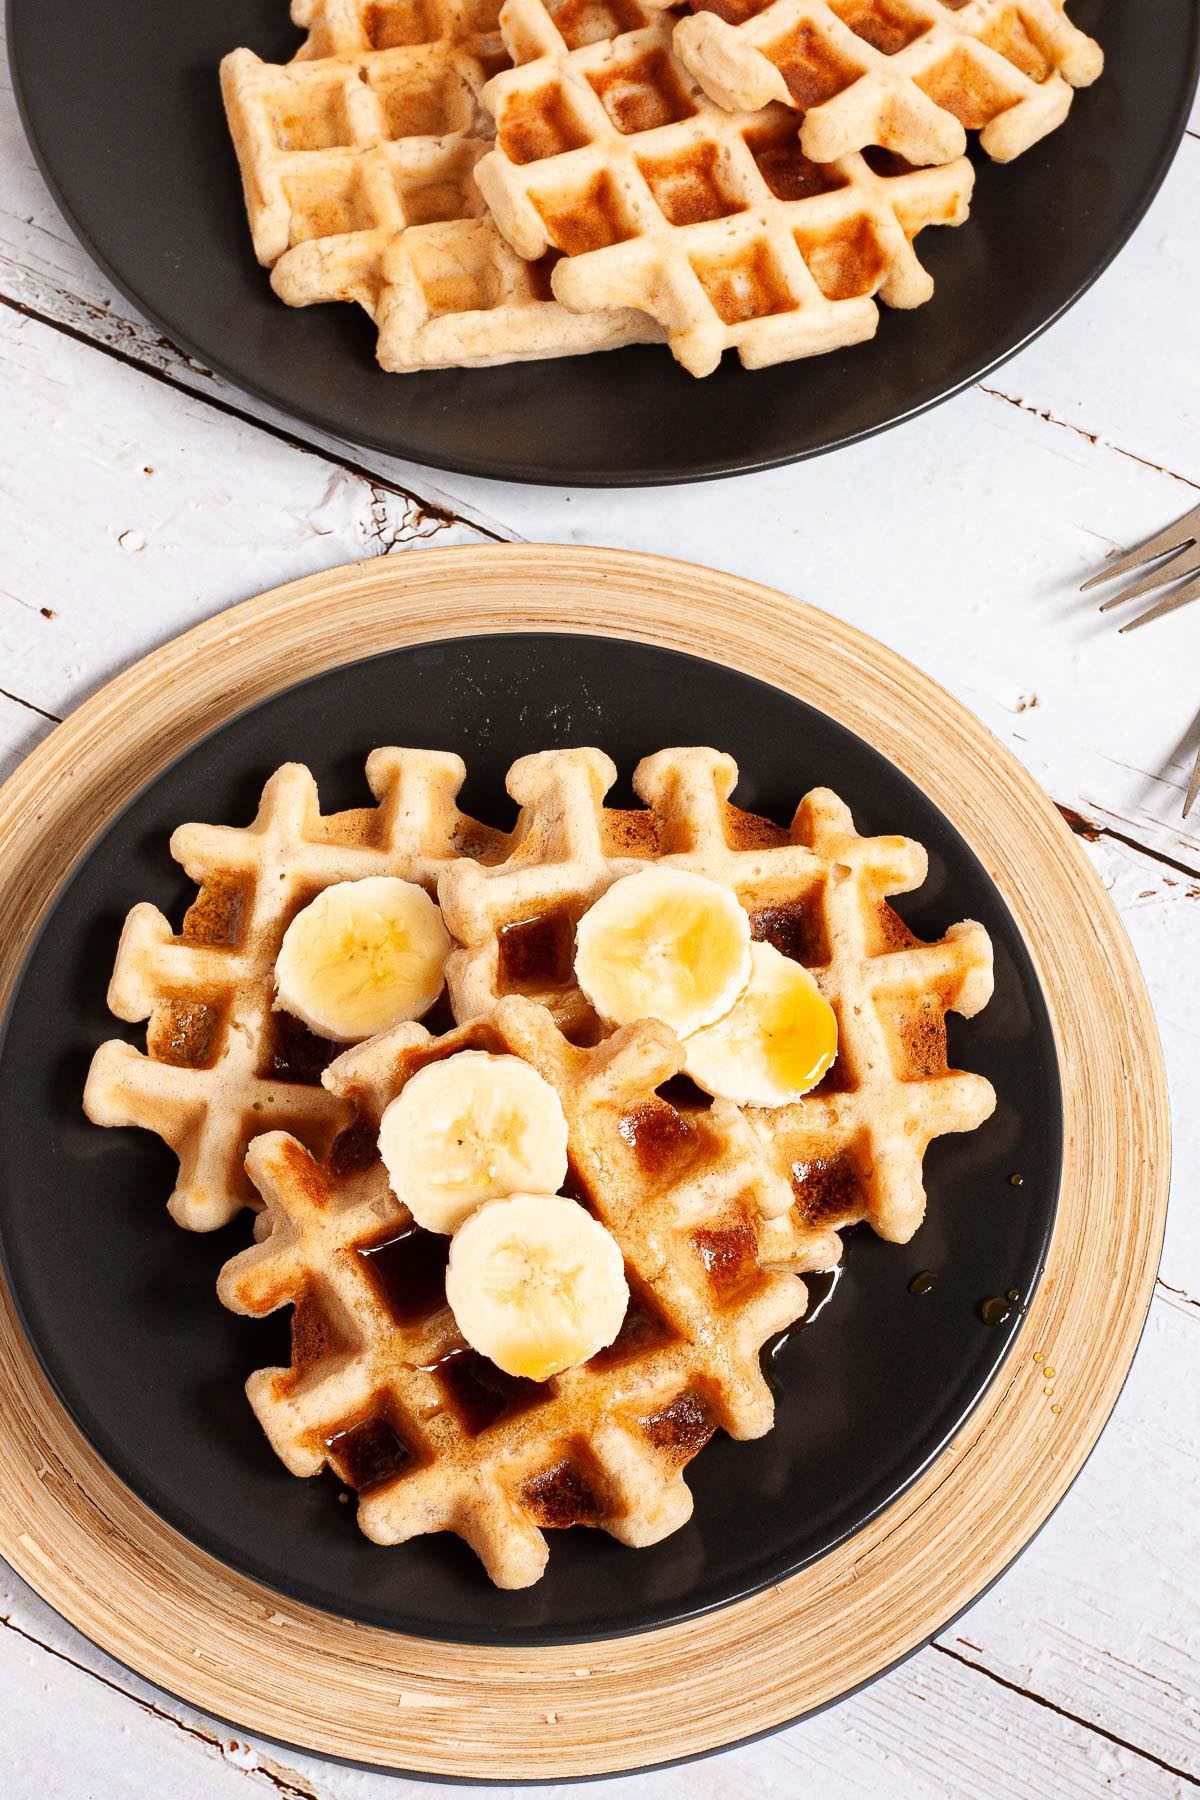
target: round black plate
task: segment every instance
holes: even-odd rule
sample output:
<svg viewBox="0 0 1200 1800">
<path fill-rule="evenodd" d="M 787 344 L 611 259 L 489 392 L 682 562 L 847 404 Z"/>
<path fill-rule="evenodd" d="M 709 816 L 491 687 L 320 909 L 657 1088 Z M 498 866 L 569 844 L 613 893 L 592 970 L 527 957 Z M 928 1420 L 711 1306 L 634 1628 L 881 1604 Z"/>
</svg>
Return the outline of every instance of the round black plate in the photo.
<svg viewBox="0 0 1200 1800">
<path fill-rule="evenodd" d="M 1149 23 L 1146 0 L 1071 0 L 1071 16 L 1102 43 L 1109 63 L 1100 83 L 1077 96 L 1067 124 L 1006 168 L 977 155 L 979 177 L 971 220 L 958 231 L 928 230 L 918 250 L 937 281 L 936 299 L 914 314 L 888 312 L 873 344 L 753 375 L 728 358 L 713 377 L 697 383 L 659 347 L 485 370 L 385 377 L 373 362 L 374 331 L 364 314 L 344 304 L 288 312 L 274 296 L 251 251 L 234 155 L 226 133 L 217 83 L 219 59 L 244 44 L 270 60 L 287 60 L 300 42 L 283 0 L 210 0 L 163 10 L 160 0 L 107 0 L 101 32 L 93 0 L 9 0 L 10 40 L 17 93 L 36 156 L 71 226 L 118 286 L 175 341 L 246 389 L 337 436 L 436 467 L 517 480 L 604 485 L 690 480 L 787 463 L 853 441 L 911 416 L 964 387 L 1013 353 L 1076 300 L 1125 242 L 1164 176 L 1184 128 L 1200 58 L 1198 0 L 1154 0 Z"/>
<path fill-rule="evenodd" d="M 637 1631 L 719 1605 L 782 1578 L 853 1532 L 907 1486 L 961 1425 L 1003 1360 L 1020 1320 L 985 1326 L 980 1301 L 1015 1290 L 1027 1300 L 1038 1277 L 1056 1208 L 1061 1150 L 1059 1077 L 1047 1013 L 1018 930 L 979 862 L 933 804 L 871 747 L 792 696 L 711 663 L 618 640 L 545 635 L 468 638 L 358 662 L 291 689 L 218 730 L 153 782 L 114 823 L 66 884 L 23 971 L 0 1046 L 0 1244 L 11 1289 L 36 1352 L 78 1424 L 119 1476 L 170 1523 L 211 1554 L 280 1590 L 338 1614 L 429 1636 L 484 1642 L 542 1643 Z M 175 1159 L 149 1134 L 93 1128 L 80 1109 L 90 1052 L 116 1029 L 103 998 L 122 919 L 130 905 L 148 897 L 178 922 L 190 893 L 166 846 L 181 820 L 249 821 L 261 783 L 284 760 L 301 758 L 316 772 L 326 809 L 363 803 L 365 753 L 380 742 L 456 749 L 471 769 L 465 805 L 496 824 L 512 818 L 502 779 L 512 758 L 550 744 L 601 743 L 626 775 L 645 752 L 702 737 L 733 752 L 742 768 L 740 803 L 785 821 L 810 785 L 831 784 L 850 802 L 861 830 L 909 833 L 929 848 L 929 881 L 898 908 L 920 934 L 933 937 L 961 916 L 982 920 L 995 941 L 996 995 L 976 1020 L 950 1020 L 951 1057 L 991 1078 L 999 1095 L 996 1116 L 974 1135 L 938 1140 L 928 1154 L 929 1218 L 910 1247 L 888 1246 L 861 1229 L 849 1235 L 844 1274 L 816 1321 L 786 1338 L 766 1363 L 778 1383 L 777 1427 L 762 1441 L 740 1445 L 718 1436 L 688 1472 L 696 1500 L 693 1521 L 663 1544 L 636 1553 L 585 1529 L 555 1534 L 546 1578 L 524 1594 L 494 1591 L 470 1551 L 448 1535 L 386 1550 L 362 1538 L 332 1476 L 298 1481 L 274 1458 L 242 1393 L 251 1368 L 287 1361 L 287 1316 L 252 1322 L 223 1312 L 212 1289 L 221 1262 L 250 1240 L 248 1215 L 211 1237 L 185 1234 L 165 1214 Z M 910 1278 L 926 1269 L 938 1277 L 931 1293 L 910 1294 Z"/>
</svg>

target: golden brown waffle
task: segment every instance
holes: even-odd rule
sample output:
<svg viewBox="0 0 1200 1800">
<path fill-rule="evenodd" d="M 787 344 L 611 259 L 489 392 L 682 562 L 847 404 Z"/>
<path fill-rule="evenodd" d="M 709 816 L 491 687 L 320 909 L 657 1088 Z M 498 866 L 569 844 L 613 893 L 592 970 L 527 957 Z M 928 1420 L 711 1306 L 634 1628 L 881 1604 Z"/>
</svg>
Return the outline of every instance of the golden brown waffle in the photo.
<svg viewBox="0 0 1200 1800">
<path fill-rule="evenodd" d="M 475 97 L 487 74 L 507 61 L 494 33 L 494 9 L 460 0 L 299 0 L 292 14 L 311 34 L 293 63 L 273 66 L 242 48 L 221 63 L 222 91 L 239 160 L 255 249 L 282 300 L 295 307 L 336 300 L 357 301 L 379 326 L 378 357 L 383 367 L 395 371 L 579 353 L 645 339 L 652 334 L 640 315 L 574 316 L 553 301 L 545 269 L 525 269 L 503 245 L 486 215 L 472 172 L 492 133 Z M 410 229 L 421 234 L 410 247 L 403 243 Z"/>
<path fill-rule="evenodd" d="M 1070 107 L 1074 88 L 1092 84 L 1104 68 L 1101 48 L 1066 19 L 1063 0 L 692 0 L 693 16 L 680 22 L 674 39 L 677 54 L 717 103 L 734 110 L 747 110 L 774 100 L 786 101 L 805 112 L 800 142 L 808 156 L 828 162 L 870 145 L 887 147 L 918 164 L 940 163 L 963 154 L 967 130 L 979 130 L 982 148 L 997 161 L 1009 161 L 1061 124 Z"/>
<path fill-rule="evenodd" d="M 667 749 L 640 762 L 632 780 L 645 809 L 608 809 L 603 798 L 617 776 L 612 760 L 596 749 L 550 751 L 522 759 L 511 768 L 507 787 L 521 807 L 509 854 L 489 868 L 465 859 L 446 869 L 438 884 L 447 926 L 463 947 L 451 953 L 446 979 L 458 1019 L 484 1014 L 504 993 L 521 992 L 543 1003 L 574 1040 L 593 1041 L 604 1031 L 573 979 L 574 929 L 579 917 L 614 880 L 652 861 L 697 871 L 734 889 L 750 916 L 752 934 L 809 967 L 839 1018 L 839 1055 L 829 1075 L 804 1100 L 782 1109 L 744 1109 L 794 1192 L 793 1226 L 801 1236 L 816 1225 L 834 1230 L 866 1218 L 883 1237 L 905 1242 L 924 1217 L 922 1158 L 933 1136 L 976 1128 L 994 1109 L 994 1092 L 983 1078 L 948 1068 L 944 1014 L 974 1015 L 992 994 L 992 946 L 982 926 L 969 922 L 953 926 L 938 944 L 921 943 L 887 904 L 887 897 L 918 888 L 928 869 L 924 848 L 904 837 L 859 837 L 847 807 L 829 790 L 816 789 L 802 801 L 788 829 L 730 805 L 738 770 L 732 758 L 707 748 Z"/>
<path fill-rule="evenodd" d="M 497 144 L 476 165 L 476 180 L 504 237 L 526 258 L 564 252 L 551 277 L 555 296 L 574 311 L 633 305 L 658 320 L 677 359 L 696 376 L 710 373 L 732 346 L 746 367 L 761 367 L 861 342 L 878 328 L 877 294 L 891 306 L 912 308 L 931 298 L 933 282 L 916 257 L 911 241 L 927 224 L 960 224 L 966 217 L 974 172 L 964 159 L 938 169 L 917 169 L 853 156 L 819 167 L 799 150 L 796 113 L 783 106 L 733 115 L 714 103 L 671 53 L 672 17 L 665 16 L 613 38 L 571 48 L 541 0 L 506 0 L 502 27 L 518 66 L 493 77 L 482 94 L 497 123 Z"/>
<path fill-rule="evenodd" d="M 253 1143 L 248 1165 L 265 1201 L 258 1242 L 225 1265 L 218 1293 L 232 1310 L 259 1315 L 293 1304 L 291 1367 L 259 1370 L 248 1382 L 249 1397 L 275 1450 L 293 1473 L 312 1476 L 327 1464 L 360 1493 L 359 1523 L 370 1539 L 389 1544 L 448 1529 L 466 1539 L 500 1587 L 524 1587 L 539 1579 L 548 1557 L 543 1529 L 587 1523 L 633 1546 L 656 1542 L 686 1522 L 693 1503 L 682 1470 L 720 1426 L 739 1439 L 763 1435 L 773 1423 L 773 1399 L 759 1366 L 761 1344 L 803 1314 L 806 1294 L 796 1276 L 763 1271 L 755 1254 L 760 1200 L 777 1203 L 762 1157 L 733 1107 L 692 1121 L 654 1094 L 683 1062 L 679 1043 L 667 1027 L 645 1020 L 588 1051 L 567 1044 L 544 1009 L 514 996 L 492 1016 L 436 1040 L 418 1026 L 404 1026 L 340 1056 L 326 1082 L 359 1111 L 361 1121 L 322 1166 L 291 1138 L 276 1132 Z M 389 1189 L 373 1149 L 382 1109 L 417 1069 L 465 1047 L 522 1056 L 556 1087 L 568 1120 L 572 1189 L 616 1237 L 626 1261 L 632 1303 L 616 1343 L 589 1361 L 542 1384 L 508 1377 L 464 1344 L 445 1301 L 443 1277 L 449 1240 L 419 1230 Z"/>
<path fill-rule="evenodd" d="M 302 765 L 286 764 L 270 778 L 249 828 L 186 823 L 172 835 L 170 852 L 200 889 L 178 935 L 155 905 L 140 904 L 127 916 L 107 1000 L 117 1018 L 147 1023 L 145 1054 L 120 1039 L 104 1043 L 94 1055 L 85 1090 L 85 1111 L 99 1125 L 144 1127 L 160 1135 L 179 1156 L 179 1176 L 168 1207 L 179 1224 L 195 1231 L 221 1227 L 254 1198 L 243 1167 L 248 1141 L 258 1133 L 282 1127 L 322 1155 L 351 1118 L 348 1103 L 321 1086 L 321 1072 L 336 1049 L 286 1013 L 273 1012 L 274 965 L 285 929 L 300 908 L 331 883 L 383 874 L 419 882 L 433 892 L 439 871 L 464 852 L 487 861 L 504 853 L 505 837 L 459 813 L 454 801 L 466 773 L 460 758 L 447 753 L 385 748 L 372 752 L 365 771 L 378 805 L 322 816 L 314 778 Z"/>
</svg>

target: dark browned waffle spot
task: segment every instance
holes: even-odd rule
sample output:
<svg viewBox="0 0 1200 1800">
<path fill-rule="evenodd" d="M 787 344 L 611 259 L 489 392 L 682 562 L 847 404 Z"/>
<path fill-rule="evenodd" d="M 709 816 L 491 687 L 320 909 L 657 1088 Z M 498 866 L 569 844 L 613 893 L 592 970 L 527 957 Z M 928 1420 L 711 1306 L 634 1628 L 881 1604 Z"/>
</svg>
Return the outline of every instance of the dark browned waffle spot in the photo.
<svg viewBox="0 0 1200 1800">
<path fill-rule="evenodd" d="M 253 900 L 254 880 L 252 876 L 220 873 L 208 876 L 184 918 L 181 937 L 190 943 L 233 947 L 240 944 Z"/>
<path fill-rule="evenodd" d="M 800 25 L 791 33 L 767 48 L 766 53 L 782 74 L 794 104 L 801 110 L 806 110 L 830 99 L 841 92 L 857 78 L 861 71 L 825 43 L 815 29 L 808 25 Z"/>
<path fill-rule="evenodd" d="M 906 1080 L 928 1079 L 944 1072 L 947 1066 L 947 1047 L 944 997 L 935 991 L 897 1007 L 890 1034 L 893 1047 L 893 1061 L 897 1075 Z M 886 1023 L 886 1000 L 878 1004 Z"/>
<path fill-rule="evenodd" d="M 568 986 L 573 980 L 575 923 L 566 909 L 554 909 L 531 918 L 514 922 L 502 928 L 499 937 L 499 985 L 502 993 Z"/>
<path fill-rule="evenodd" d="M 761 240 L 705 257 L 692 257 L 692 265 L 712 306 L 724 324 L 733 325 L 790 311 L 795 306 L 795 299 L 767 240 Z"/>
<path fill-rule="evenodd" d="M 745 140 L 764 180 L 774 196 L 783 201 L 807 199 L 845 187 L 846 181 L 831 166 L 814 163 L 802 152 L 794 122 L 789 122 L 781 129 L 775 126 L 752 130 L 745 134 Z"/>
<path fill-rule="evenodd" d="M 705 1402 L 694 1393 L 685 1392 L 655 1413 L 641 1418 L 638 1423 L 651 1444 L 671 1460 L 680 1465 L 684 1464 L 697 1454 L 711 1438 L 716 1428 Z"/>
<path fill-rule="evenodd" d="M 662 1314 L 646 1289 L 627 1267 L 626 1276 L 630 1292 L 630 1299 L 621 1328 L 614 1342 L 591 1358 L 588 1367 L 600 1371 L 616 1367 L 675 1341 L 677 1334 Z"/>
<path fill-rule="evenodd" d="M 757 1259 L 757 1245 L 754 1232 L 746 1218 L 739 1217 L 724 1225 L 693 1231 L 692 1241 L 718 1301 L 725 1306 L 741 1301 L 761 1282 L 762 1274 Z"/>
<path fill-rule="evenodd" d="M 654 50 L 634 61 L 588 75 L 588 79 L 617 129 L 625 135 L 639 134 L 693 116 L 695 110 L 665 51 Z"/>
<path fill-rule="evenodd" d="M 379 1236 L 356 1244 L 353 1248 L 380 1301 L 398 1325 L 406 1325 L 430 1316 L 445 1306 L 445 1273 L 451 1239 L 409 1224 L 398 1230 L 390 1226 Z"/>
<path fill-rule="evenodd" d="M 822 967 L 830 961 L 830 952 L 823 916 L 817 902 L 796 899 L 769 904 L 750 912 L 751 937 L 756 941 L 769 943 L 782 954 L 808 967 Z"/>
<path fill-rule="evenodd" d="M 608 171 L 602 170 L 592 175 L 585 186 L 534 199 L 534 204 L 541 215 L 553 244 L 565 254 L 574 256 L 624 241 L 633 235 L 616 184 Z"/>
<path fill-rule="evenodd" d="M 342 1352 L 350 1348 L 344 1335 L 330 1316 L 319 1289 L 309 1281 L 295 1298 L 291 1320 L 291 1376 L 298 1378 L 328 1357 Z"/>
<path fill-rule="evenodd" d="M 860 152 L 870 168 L 878 177 L 885 179 L 894 179 L 913 172 L 916 167 L 895 151 L 878 146 L 867 146 Z"/>
<path fill-rule="evenodd" d="M 173 1066 L 199 1069 L 211 1068 L 217 1060 L 221 1047 L 229 1004 L 227 1000 L 210 1001 L 192 997 L 181 996 L 162 1000 L 155 1006 L 147 1032 L 147 1049 L 151 1059 Z"/>
<path fill-rule="evenodd" d="M 633 1149 L 640 1167 L 648 1176 L 674 1175 L 697 1155 L 702 1148 L 701 1133 L 697 1124 L 666 1102 L 655 1098 L 623 1115 L 618 1126 L 621 1137 Z"/>
<path fill-rule="evenodd" d="M 902 7 L 889 4 L 889 0 L 830 0 L 831 8 L 852 31 L 883 55 L 895 55 L 927 30 L 927 22 Z"/>
<path fill-rule="evenodd" d="M 522 165 L 543 160 L 583 146 L 589 138 L 571 110 L 560 90 L 551 83 L 533 94 L 513 93 L 504 106 L 499 135 L 501 146 L 512 162 Z"/>
<path fill-rule="evenodd" d="M 269 1016 L 265 1033 L 264 1053 L 257 1073 L 263 1079 L 312 1086 L 320 1085 L 322 1073 L 343 1047 L 313 1033 L 304 1023 L 287 1012 L 273 1011 Z"/>
<path fill-rule="evenodd" d="M 325 1436 L 324 1441 L 329 1460 L 339 1477 L 350 1487 L 361 1493 L 378 1487 L 411 1470 L 418 1462 L 415 1450 L 407 1438 L 386 1395 L 377 1395 L 370 1410 L 361 1417 L 344 1423 Z"/>
<path fill-rule="evenodd" d="M 537 1525 L 548 1529 L 564 1528 L 579 1524 L 598 1525 L 607 1511 L 603 1490 L 603 1478 L 582 1444 L 571 1445 L 569 1453 L 549 1468 L 525 1481 L 519 1491 L 519 1497 Z"/>
<path fill-rule="evenodd" d="M 339 1180 L 360 1172 L 372 1165 L 377 1158 L 378 1138 L 376 1126 L 366 1118 L 358 1117 L 335 1138 L 328 1157 L 330 1175 Z"/>
<path fill-rule="evenodd" d="M 770 819 L 744 811 L 726 802 L 723 817 L 725 839 L 729 846 L 737 851 L 781 847 L 789 842 L 789 833 Z"/>
<path fill-rule="evenodd" d="M 826 1224 L 845 1218 L 857 1217 L 864 1211 L 866 1198 L 862 1175 L 850 1152 L 842 1152 L 831 1158 L 818 1158 L 794 1161 L 789 1175 L 798 1212 L 803 1221 L 812 1224 Z"/>
<path fill-rule="evenodd" d="M 871 295 L 876 292 L 886 272 L 887 258 L 873 222 L 863 214 L 831 230 L 809 231 L 797 230 L 794 235 L 797 246 L 823 295 L 830 300 L 843 300 Z"/>
<path fill-rule="evenodd" d="M 920 942 L 892 907 L 882 900 L 878 904 L 874 918 L 874 934 L 876 941 L 872 947 L 875 953 L 910 948 Z"/>
<path fill-rule="evenodd" d="M 605 809 L 602 818 L 602 842 L 606 853 L 616 855 L 655 855 L 660 847 L 660 821 L 650 809 Z"/>
<path fill-rule="evenodd" d="M 717 219 L 744 210 L 745 202 L 726 187 L 722 174 L 720 148 L 715 144 L 700 144 L 666 157 L 639 159 L 639 168 L 647 182 L 662 213 L 672 225 L 681 226 Z"/>
<path fill-rule="evenodd" d="M 434 1364 L 434 1373 L 468 1435 L 475 1437 L 500 1422 L 514 1417 L 549 1399 L 553 1390 L 546 1384 L 509 1375 L 484 1356 L 469 1348 L 454 1349 Z"/>
</svg>

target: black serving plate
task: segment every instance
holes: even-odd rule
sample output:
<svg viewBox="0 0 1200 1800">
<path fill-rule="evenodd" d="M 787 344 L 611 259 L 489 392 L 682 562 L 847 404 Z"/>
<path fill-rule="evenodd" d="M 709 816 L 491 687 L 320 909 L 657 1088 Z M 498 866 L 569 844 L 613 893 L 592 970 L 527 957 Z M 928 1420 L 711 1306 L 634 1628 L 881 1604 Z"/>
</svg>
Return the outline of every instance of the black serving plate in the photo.
<svg viewBox="0 0 1200 1800">
<path fill-rule="evenodd" d="M 423 1635 L 484 1643 L 536 1644 L 634 1632 L 713 1608 L 782 1579 L 853 1533 L 912 1482 L 961 1426 L 997 1372 L 1019 1328 L 1020 1306 L 989 1327 L 980 1303 L 1035 1288 L 1055 1215 L 1062 1148 L 1059 1079 L 1048 1015 L 1019 931 L 983 867 L 935 805 L 872 747 L 791 695 L 710 662 L 617 639 L 540 634 L 469 637 L 356 662 L 290 689 L 223 726 L 154 780 L 113 823 L 67 881 L 25 965 L 0 1041 L 0 1252 L 25 1329 L 60 1397 L 105 1460 L 162 1518 L 215 1557 L 285 1593 L 340 1615 Z M 995 1083 L 997 1113 L 975 1134 L 938 1140 L 927 1155 L 928 1219 L 909 1247 L 887 1245 L 862 1228 L 848 1235 L 844 1273 L 813 1321 L 766 1353 L 778 1394 L 776 1429 L 754 1444 L 716 1439 L 689 1468 L 695 1517 L 665 1543 L 636 1552 L 583 1528 L 553 1535 L 548 1574 L 526 1593 L 495 1591 L 467 1547 L 447 1535 L 384 1549 L 366 1542 L 333 1476 L 298 1481 L 274 1458 L 242 1389 L 250 1369 L 287 1361 L 287 1315 L 259 1322 L 225 1313 L 213 1293 L 220 1264 L 251 1239 L 248 1213 L 211 1237 L 183 1233 L 165 1213 L 175 1160 L 149 1133 L 94 1128 L 80 1110 L 91 1051 L 116 1030 L 104 997 L 122 918 L 133 903 L 149 898 L 179 922 L 190 888 L 167 852 L 171 829 L 186 819 L 248 823 L 262 782 L 283 760 L 302 759 L 317 773 L 326 810 L 365 803 L 364 756 L 381 743 L 456 749 L 468 762 L 467 809 L 500 825 L 512 819 L 503 776 L 513 758 L 547 745 L 602 744 L 627 776 L 643 753 L 700 738 L 733 752 L 742 768 L 739 803 L 785 822 L 809 786 L 830 784 L 849 801 L 861 830 L 910 834 L 929 848 L 929 880 L 897 907 L 916 932 L 932 938 L 962 916 L 982 920 L 995 942 L 996 997 L 976 1020 L 949 1019 L 951 1057 Z M 909 1291 L 920 1271 L 937 1277 L 930 1292 Z"/>
<path fill-rule="evenodd" d="M 1100 39 L 1108 69 L 1097 86 L 1077 95 L 1067 124 L 1005 168 L 975 153 L 979 177 L 970 221 L 961 229 L 923 232 L 918 251 L 938 283 L 933 302 L 913 313 L 884 312 L 874 343 L 766 372 L 745 373 L 730 356 L 710 379 L 695 382 L 659 347 L 491 369 L 385 377 L 374 364 L 374 330 L 366 316 L 347 304 L 289 311 L 275 298 L 251 251 L 234 154 L 226 133 L 217 80 L 220 57 L 241 44 L 272 60 L 288 60 L 300 41 L 282 0 L 211 0 L 164 9 L 160 0 L 107 0 L 100 30 L 94 0 L 9 0 L 13 79 L 34 152 L 71 226 L 115 283 L 179 345 L 266 401 L 345 439 L 440 468 L 527 481 L 604 485 L 663 483 L 766 468 L 835 448 L 911 417 L 995 368 L 1073 304 L 1124 244 L 1162 180 L 1184 129 L 1200 59 L 1199 0 L 1071 0 L 1071 18 Z"/>
</svg>

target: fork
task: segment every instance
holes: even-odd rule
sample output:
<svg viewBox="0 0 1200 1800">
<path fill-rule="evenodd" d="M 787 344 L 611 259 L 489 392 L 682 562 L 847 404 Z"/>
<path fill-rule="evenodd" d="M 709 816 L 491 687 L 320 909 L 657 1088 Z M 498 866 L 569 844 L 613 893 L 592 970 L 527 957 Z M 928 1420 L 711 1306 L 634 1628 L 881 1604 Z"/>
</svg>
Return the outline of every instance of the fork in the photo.
<svg viewBox="0 0 1200 1800">
<path fill-rule="evenodd" d="M 1171 525 L 1106 566 L 1082 585 L 1083 592 L 1153 564 L 1141 577 L 1102 603 L 1099 610 L 1105 612 L 1143 596 L 1167 583 L 1178 583 L 1146 610 L 1120 627 L 1121 634 L 1149 624 L 1200 598 L 1200 505 Z M 1186 820 L 1200 792 L 1200 752 L 1199 748 L 1182 809 Z"/>
</svg>

